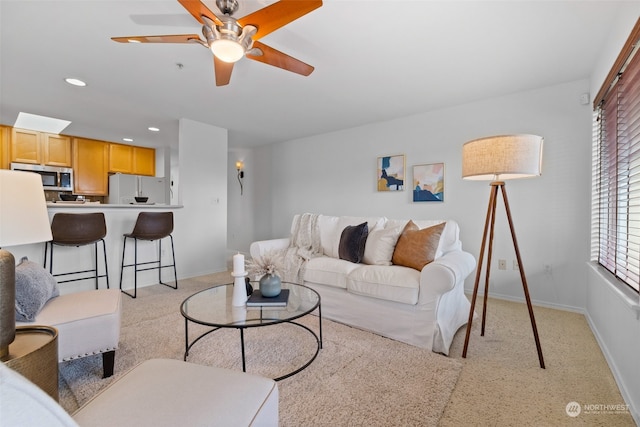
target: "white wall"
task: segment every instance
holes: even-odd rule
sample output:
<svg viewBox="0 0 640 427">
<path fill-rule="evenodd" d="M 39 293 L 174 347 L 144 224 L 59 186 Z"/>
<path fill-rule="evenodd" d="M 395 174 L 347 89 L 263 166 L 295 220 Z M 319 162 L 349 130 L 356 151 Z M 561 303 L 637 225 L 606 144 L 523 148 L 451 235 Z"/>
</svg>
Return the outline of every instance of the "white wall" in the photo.
<svg viewBox="0 0 640 427">
<path fill-rule="evenodd" d="M 229 220 L 227 230 L 228 247 L 229 252 L 228 255 L 229 261 L 233 253 L 241 252 L 248 256 L 248 248 L 250 244 L 254 239 L 254 203 L 255 187 L 253 184 L 256 173 L 253 160 L 254 156 L 252 150 L 235 148 L 229 150 L 228 167 L 228 204 Z M 241 188 L 238 178 L 238 172 L 235 165 L 238 160 L 244 162 L 244 170 L 243 189 L 241 195 Z"/>
<path fill-rule="evenodd" d="M 174 212 L 175 224 L 175 243 L 179 277 L 191 277 L 226 270 L 227 230 L 227 173 L 228 145 L 227 130 L 209 125 L 181 118 L 179 125 L 179 184 L 178 203 L 185 207 Z"/>
<path fill-rule="evenodd" d="M 627 403 L 631 405 L 631 411 L 636 423 L 640 424 L 640 372 L 637 361 L 640 353 L 640 307 L 638 303 L 638 295 L 628 292 L 625 285 L 613 278 L 611 274 L 596 266 L 590 264 L 584 266 L 588 273 L 587 288 L 586 315 L 592 329 L 614 374 L 617 382 Z M 618 20 L 611 30 L 610 37 L 603 49 L 592 75 L 591 84 L 591 91 L 594 96 L 599 90 L 640 15 L 640 2 L 629 2 L 622 11 Z"/>
<path fill-rule="evenodd" d="M 309 212 L 340 215 L 384 215 L 391 218 L 410 218 L 423 219 L 452 218 L 460 223 L 463 247 L 478 257 L 489 194 L 488 182 L 463 181 L 461 177 L 461 150 L 464 142 L 478 137 L 510 133 L 532 133 L 544 136 L 543 175 L 534 179 L 510 181 L 507 185 L 509 200 L 532 299 L 536 303 L 579 310 L 585 307 L 585 263 L 589 255 L 589 218 L 590 196 L 591 108 L 579 103 L 580 95 L 589 91 L 589 82 L 584 80 L 347 130 L 271 145 L 271 156 L 261 155 L 254 158 L 264 176 L 259 180 L 270 183 L 271 198 L 256 201 L 256 234 L 262 238 L 287 236 L 294 213 Z M 376 192 L 376 165 L 377 157 L 405 153 L 408 181 L 414 164 L 445 162 L 445 202 L 413 203 L 410 189 L 400 192 Z M 497 271 L 497 260 L 504 257 L 510 267 L 515 256 L 503 205 L 499 205 L 493 258 L 491 294 L 506 298 L 523 299 L 518 271 Z M 270 212 L 271 224 L 257 224 L 258 213 Z M 473 276 L 466 283 L 467 291 L 473 288 Z"/>
</svg>

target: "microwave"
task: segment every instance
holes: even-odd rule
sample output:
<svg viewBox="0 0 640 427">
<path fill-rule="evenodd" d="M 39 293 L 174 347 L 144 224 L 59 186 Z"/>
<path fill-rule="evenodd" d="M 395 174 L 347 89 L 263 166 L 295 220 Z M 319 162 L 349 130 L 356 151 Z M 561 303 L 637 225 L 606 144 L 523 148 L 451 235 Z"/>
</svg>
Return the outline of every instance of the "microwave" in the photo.
<svg viewBox="0 0 640 427">
<path fill-rule="evenodd" d="M 14 170 L 31 172 L 39 174 L 42 180 L 42 183 L 45 190 L 60 191 L 73 191 L 73 172 L 72 168 L 59 167 L 31 164 L 11 163 L 11 169 Z"/>
</svg>

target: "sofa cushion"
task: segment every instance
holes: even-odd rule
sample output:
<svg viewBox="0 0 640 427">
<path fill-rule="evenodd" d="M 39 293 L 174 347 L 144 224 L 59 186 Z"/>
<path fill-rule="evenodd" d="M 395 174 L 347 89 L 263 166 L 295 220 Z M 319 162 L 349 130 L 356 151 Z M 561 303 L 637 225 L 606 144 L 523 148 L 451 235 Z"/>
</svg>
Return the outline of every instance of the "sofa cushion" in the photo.
<svg viewBox="0 0 640 427">
<path fill-rule="evenodd" d="M 396 245 L 392 259 L 393 264 L 413 268 L 419 271 L 426 265 L 434 260 L 442 232 L 444 228 L 445 224 L 443 223 L 420 230 L 413 221 L 409 221 L 403 230 Z"/>
<path fill-rule="evenodd" d="M 26 378 L 4 364 L 0 362 L 0 409 L 1 413 L 0 422 L 3 426 L 36 426 L 59 427 L 78 427 L 78 425 L 60 405 L 40 388 Z M 31 357 L 31 364 L 35 361 L 37 357 Z"/>
<path fill-rule="evenodd" d="M 320 215 L 318 219 L 318 224 L 320 231 L 321 244 L 324 255 L 335 258 L 338 258 L 338 254 L 334 249 L 335 237 L 338 233 L 338 225 L 340 217 L 336 216 Z"/>
<path fill-rule="evenodd" d="M 348 261 L 330 257 L 323 256 L 309 259 L 306 265 L 304 277 L 305 282 L 309 282 L 314 283 L 346 289 L 346 279 L 348 274 L 359 267 L 363 264 L 355 264 Z"/>
<path fill-rule="evenodd" d="M 445 223 L 445 227 L 441 234 L 435 256 L 436 260 L 446 253 L 456 250 L 462 250 L 461 243 L 459 239 L 459 227 L 456 221 L 450 220 L 418 220 L 414 219 L 413 222 L 421 229 L 427 228 L 441 223 Z M 400 226 L 404 227 L 408 222 L 408 220 L 387 219 L 385 228 Z"/>
<path fill-rule="evenodd" d="M 339 243 L 342 231 L 345 227 L 357 225 L 367 221 L 369 233 L 375 229 L 384 227 L 386 219 L 383 217 L 366 217 L 344 216 L 337 217 L 321 215 L 318 221 L 320 229 L 321 244 L 325 255 L 335 258 L 339 258 Z"/>
<path fill-rule="evenodd" d="M 403 229 L 404 225 L 400 226 L 380 228 L 370 232 L 366 242 L 363 260 L 364 264 L 377 265 L 392 265 L 391 261 L 397 241 Z"/>
<path fill-rule="evenodd" d="M 27 257 L 23 257 L 20 263 L 16 266 L 15 273 L 15 298 L 16 320 L 20 321 L 33 322 L 42 308 L 48 300 L 59 295 L 59 290 L 55 278 L 47 271 L 37 263 L 29 261 Z"/>
<path fill-rule="evenodd" d="M 339 245 L 339 258 L 345 260 L 355 263 L 361 263 L 364 255 L 365 247 L 368 235 L 368 226 L 366 221 L 358 225 L 345 227 L 341 235 Z"/>
<path fill-rule="evenodd" d="M 390 266 L 362 265 L 361 267 L 354 270 L 348 275 L 347 282 L 347 289 L 350 293 L 413 305 L 417 303 L 419 291 L 420 272 L 412 268 L 400 266 Z"/>
</svg>

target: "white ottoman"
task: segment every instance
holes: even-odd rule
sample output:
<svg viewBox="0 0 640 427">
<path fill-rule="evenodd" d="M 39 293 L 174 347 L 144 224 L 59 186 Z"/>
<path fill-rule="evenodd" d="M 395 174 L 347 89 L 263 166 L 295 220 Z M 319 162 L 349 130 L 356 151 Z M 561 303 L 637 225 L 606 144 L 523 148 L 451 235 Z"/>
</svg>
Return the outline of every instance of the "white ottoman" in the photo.
<svg viewBox="0 0 640 427">
<path fill-rule="evenodd" d="M 152 359 L 142 363 L 114 382 L 75 412 L 72 417 L 82 426 L 137 426 L 188 426 L 192 427 L 207 426 L 278 426 L 278 401 L 279 397 L 277 383 L 273 380 L 241 372 L 168 359 Z"/>
<path fill-rule="evenodd" d="M 103 357 L 103 369 L 105 378 L 113 374 L 115 351 L 118 347 L 121 323 L 121 292 L 117 289 L 101 289 L 62 295 L 51 299 L 46 303 L 33 322 L 17 322 L 17 326 L 44 325 L 55 327 L 58 331 L 58 358 L 59 362 L 65 361 L 101 353 Z"/>
</svg>

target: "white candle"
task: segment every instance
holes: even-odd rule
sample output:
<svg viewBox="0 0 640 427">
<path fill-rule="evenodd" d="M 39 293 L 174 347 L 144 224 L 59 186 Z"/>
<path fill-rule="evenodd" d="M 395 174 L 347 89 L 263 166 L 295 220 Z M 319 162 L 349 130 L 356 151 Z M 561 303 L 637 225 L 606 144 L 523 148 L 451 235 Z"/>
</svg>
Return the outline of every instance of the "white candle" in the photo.
<svg viewBox="0 0 640 427">
<path fill-rule="evenodd" d="M 233 256 L 233 273 L 236 274 L 241 274 L 245 272 L 245 270 L 244 255 L 243 255 L 239 253 L 234 255 Z"/>
</svg>

